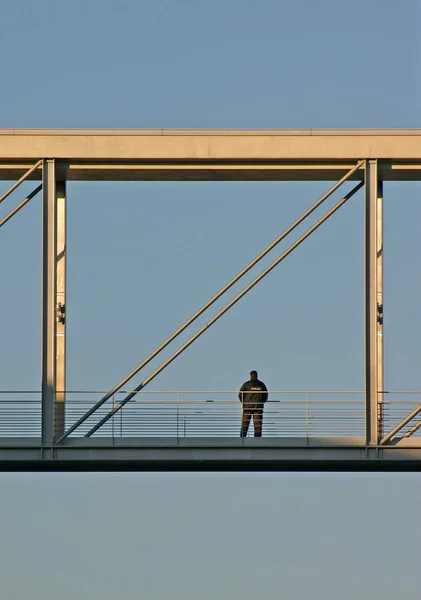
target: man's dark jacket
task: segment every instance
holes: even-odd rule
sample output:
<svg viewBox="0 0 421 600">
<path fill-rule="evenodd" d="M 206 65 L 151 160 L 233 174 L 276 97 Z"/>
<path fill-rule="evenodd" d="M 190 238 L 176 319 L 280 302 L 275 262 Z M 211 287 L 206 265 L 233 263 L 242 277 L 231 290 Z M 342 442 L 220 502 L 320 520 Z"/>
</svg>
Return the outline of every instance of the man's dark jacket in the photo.
<svg viewBox="0 0 421 600">
<path fill-rule="evenodd" d="M 247 406 L 254 405 L 263 405 L 267 401 L 268 397 L 267 389 L 265 385 L 262 381 L 256 379 L 254 380 L 250 380 L 244 383 L 241 387 L 239 393 L 239 398 L 242 403 Z"/>
</svg>

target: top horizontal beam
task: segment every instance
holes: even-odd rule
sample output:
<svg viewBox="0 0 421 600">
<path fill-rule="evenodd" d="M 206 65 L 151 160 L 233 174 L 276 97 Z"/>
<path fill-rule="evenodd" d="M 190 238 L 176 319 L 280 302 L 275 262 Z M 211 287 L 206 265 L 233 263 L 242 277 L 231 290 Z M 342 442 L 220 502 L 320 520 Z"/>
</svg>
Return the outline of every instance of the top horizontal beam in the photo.
<svg viewBox="0 0 421 600">
<path fill-rule="evenodd" d="M 384 162 L 379 166 L 381 178 L 388 180 L 421 179 L 421 130 L 162 130 L 31 130 L 1 129 L 0 134 L 0 179 L 14 179 L 32 163 L 41 158 L 54 158 L 61 162 L 61 177 L 70 180 L 151 180 L 274 179 L 290 180 L 301 179 L 338 179 L 359 160 L 372 158 Z M 362 179 L 362 172 L 356 174 L 356 179 Z M 33 179 L 39 178 L 41 173 L 35 173 Z"/>
<path fill-rule="evenodd" d="M 243 130 L 237 129 L 161 129 L 0 129 L 0 135 L 51 136 L 79 136 L 83 135 L 96 136 L 170 136 L 178 135 L 183 136 L 265 136 L 269 135 L 274 136 L 393 136 L 421 136 L 421 129 L 247 129 Z"/>
</svg>

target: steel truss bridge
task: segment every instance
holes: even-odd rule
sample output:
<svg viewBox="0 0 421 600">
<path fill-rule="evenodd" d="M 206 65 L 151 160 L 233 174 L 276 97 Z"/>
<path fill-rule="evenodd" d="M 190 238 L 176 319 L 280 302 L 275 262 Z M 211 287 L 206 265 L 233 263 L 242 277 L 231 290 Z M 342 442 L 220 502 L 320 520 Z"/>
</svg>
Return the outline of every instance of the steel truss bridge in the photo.
<svg viewBox="0 0 421 600">
<path fill-rule="evenodd" d="M 42 192 L 42 341 L 41 391 L 0 391 L 0 470 L 78 470 L 368 470 L 421 470 L 421 392 L 383 390 L 383 181 L 421 181 L 421 130 L 324 130 L 262 131 L 196 130 L 0 130 L 0 180 L 16 182 L 0 196 L 1 203 L 24 181 L 35 180 L 36 188 L 0 221 L 0 229 L 37 194 Z M 101 181 L 190 180 L 280 180 L 335 181 L 334 185 L 241 271 L 110 391 L 66 391 L 66 181 Z M 264 413 L 264 438 L 239 438 L 241 409 L 234 391 L 150 392 L 147 385 L 359 190 L 364 193 L 365 269 L 365 389 L 361 391 L 272 391 Z M 303 221 L 346 181 L 356 182 L 353 188 L 264 270 L 134 389 L 126 384 Z"/>
</svg>

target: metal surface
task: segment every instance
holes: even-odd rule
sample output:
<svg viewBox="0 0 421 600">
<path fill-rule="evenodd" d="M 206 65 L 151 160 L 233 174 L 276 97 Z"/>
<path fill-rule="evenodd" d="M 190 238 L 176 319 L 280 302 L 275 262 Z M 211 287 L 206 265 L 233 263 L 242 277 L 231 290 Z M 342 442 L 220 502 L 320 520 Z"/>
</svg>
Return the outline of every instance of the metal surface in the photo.
<svg viewBox="0 0 421 600">
<path fill-rule="evenodd" d="M 54 410 L 56 386 L 56 267 L 57 245 L 57 213 L 55 160 L 47 159 L 43 163 L 42 233 L 42 445 L 47 447 L 52 445 L 54 433 Z"/>
<path fill-rule="evenodd" d="M 66 184 L 63 180 L 56 183 L 57 207 L 57 234 L 56 265 L 56 375 L 55 413 L 54 424 L 54 437 L 56 438 L 64 434 L 65 424 L 66 354 Z"/>
<path fill-rule="evenodd" d="M 185 330 L 189 326 L 210 307 L 251 269 L 312 213 L 363 165 L 365 161 L 359 161 L 341 180 L 336 183 L 289 227 L 258 255 L 216 294 L 179 328 L 160 345 L 121 381 L 89 410 L 85 416 L 72 426 L 68 432 L 58 439 L 61 441 L 70 433 L 76 429 L 79 425 L 125 385 L 131 379 Z"/>
<path fill-rule="evenodd" d="M 256 285 L 309 236 L 317 229 L 364 185 L 359 183 L 310 228 L 305 233 L 274 261 L 258 276 L 240 292 L 222 309 L 207 323 L 192 336 L 158 368 L 139 385 L 135 389 L 136 392 L 140 391 L 147 385 L 210 327 Z M 133 392 L 120 402 L 87 433 L 87 437 L 91 435 L 96 431 L 127 403 L 134 397 Z M 62 439 L 74 430 L 84 420 L 80 420 L 77 424 L 68 430 Z"/>
<path fill-rule="evenodd" d="M 42 185 L 40 185 L 32 191 L 21 203 L 17 206 L 5 217 L 0 221 L 0 228 L 7 222 L 18 212 L 35 196 L 41 191 L 42 187 Z"/>
<path fill-rule="evenodd" d="M 381 240 L 381 231 L 378 227 L 378 179 L 377 160 L 367 160 L 365 171 L 365 369 L 366 391 L 366 437 L 367 445 L 377 445 L 379 440 L 378 405 L 379 384 L 383 387 L 379 379 L 379 360 L 378 337 L 378 306 L 377 302 L 379 290 L 378 267 L 378 245 Z"/>
<path fill-rule="evenodd" d="M 384 436 L 380 442 L 381 445 L 385 445 L 388 442 L 393 439 L 396 434 L 400 431 L 416 416 L 421 412 L 421 403 L 408 415 L 399 422 L 388 434 Z"/>
<path fill-rule="evenodd" d="M 116 414 L 101 430 L 101 435 L 112 439 L 131 438 L 175 438 L 179 439 L 203 437 L 239 437 L 243 407 L 238 398 L 238 391 L 211 391 L 147 391 L 135 393 L 135 399 Z M 270 398 L 264 407 L 263 434 L 266 438 L 364 437 L 364 392 L 338 391 L 286 391 L 270 390 Z M 40 435 L 41 408 L 40 394 L 35 392 L 0 392 L 0 437 L 36 437 Z M 74 421 L 92 405 L 101 392 L 82 392 L 67 391 L 66 414 L 69 421 Z M 102 408 L 98 416 L 106 414 L 127 390 L 113 397 Z M 92 425 L 89 420 L 74 433 L 73 437 L 83 437 Z"/>
<path fill-rule="evenodd" d="M 406 432 L 404 434 L 402 437 L 404 438 L 408 438 L 414 435 L 421 427 L 421 420 L 414 425 Z"/>
<path fill-rule="evenodd" d="M 41 160 L 40 160 L 28 170 L 4 193 L 2 195 L 0 198 L 0 203 L 8 197 L 20 184 L 28 178 L 41 166 L 43 161 Z M 1 168 L 0 171 L 1 173 Z"/>
<path fill-rule="evenodd" d="M 65 319 L 66 253 L 66 185 L 64 181 L 57 182 L 56 164 L 55 160 L 45 160 L 43 164 L 43 231 L 42 235 L 43 243 L 43 251 L 42 266 L 43 272 L 42 300 L 42 438 L 44 447 L 51 446 L 56 437 L 63 434 L 65 422 L 65 372 L 66 366 L 65 353 L 66 341 L 65 334 L 66 328 Z"/>
<path fill-rule="evenodd" d="M 383 255 L 384 251 L 383 242 L 383 182 L 378 181 L 377 200 L 377 240 L 376 249 L 377 263 L 376 267 L 377 271 L 377 280 L 376 284 L 377 288 L 377 334 L 376 338 L 377 348 L 377 381 L 378 391 L 377 396 L 378 414 L 377 418 L 378 426 L 378 440 L 382 439 L 384 432 L 384 398 L 383 394 L 384 382 L 384 374 L 383 370 L 384 356 L 383 333 L 384 312 L 383 307 Z"/>
<path fill-rule="evenodd" d="M 135 393 L 135 397 L 101 429 L 100 435 L 113 438 L 137 437 L 182 438 L 203 436 L 208 437 L 237 437 L 240 429 L 241 409 L 237 390 L 159 391 L 144 390 Z M 293 437 L 302 438 L 325 437 L 365 437 L 365 392 L 345 390 L 269 390 L 270 398 L 265 410 L 264 437 Z M 7 437 L 41 437 L 41 391 L 9 391 L 0 391 L 0 439 Z M 418 408 L 421 402 L 421 391 L 389 391 L 384 392 L 384 421 L 387 430 L 392 430 Z M 67 390 L 66 414 L 68 421 L 73 422 L 86 412 L 105 392 L 91 390 L 79 391 Z M 395 444 L 407 437 L 417 438 L 420 443 L 421 431 L 408 420 L 398 428 L 401 433 L 390 443 Z M 99 409 L 98 416 L 103 416 L 132 390 L 122 390 Z M 83 437 L 95 422 L 91 419 L 86 421 L 71 437 Z"/>
</svg>

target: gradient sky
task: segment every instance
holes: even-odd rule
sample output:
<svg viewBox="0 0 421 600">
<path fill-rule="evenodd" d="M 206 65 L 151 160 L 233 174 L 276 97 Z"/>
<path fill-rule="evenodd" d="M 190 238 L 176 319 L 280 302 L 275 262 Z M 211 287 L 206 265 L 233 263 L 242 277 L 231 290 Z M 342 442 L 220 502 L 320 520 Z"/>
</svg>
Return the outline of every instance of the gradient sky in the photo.
<svg viewBox="0 0 421 600">
<path fill-rule="evenodd" d="M 334 0 L 93 1 L 1 0 L 1 68 L 0 128 L 421 128 L 421 10 L 416 0 Z M 0 475 L 0 582 L 6 598 L 156 599 L 273 598 L 326 600 L 377 597 L 387 600 L 416 591 L 420 556 L 418 496 L 421 479 L 416 475 L 298 474 L 177 474 L 27 475 Z M 70 183 L 68 187 L 68 389 L 109 390 L 329 187 L 329 183 L 177 183 Z M 363 389 L 363 208 L 361 192 L 156 380 L 150 389 L 237 389 L 254 367 L 270 389 L 357 390 Z M 417 260 L 421 252 L 419 183 L 385 184 L 385 389 L 420 390 L 421 322 L 416 308 L 421 291 Z M 0 232 L 2 334 L 0 338 L 0 389 L 40 389 L 40 323 L 41 227 L 40 198 L 35 199 Z M 4 203 L 1 215 L 6 214 L 32 185 L 28 184 Z"/>
</svg>

